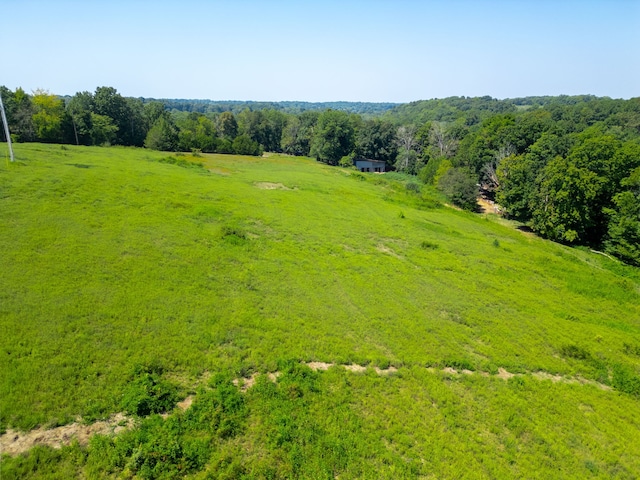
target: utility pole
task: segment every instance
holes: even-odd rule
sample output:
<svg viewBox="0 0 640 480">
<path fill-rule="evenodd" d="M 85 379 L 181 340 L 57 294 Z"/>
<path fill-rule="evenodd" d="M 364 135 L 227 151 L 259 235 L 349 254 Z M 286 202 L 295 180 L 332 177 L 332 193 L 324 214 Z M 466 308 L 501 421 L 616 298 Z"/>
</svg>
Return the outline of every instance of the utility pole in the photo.
<svg viewBox="0 0 640 480">
<path fill-rule="evenodd" d="M 3 103 L 1 93 L 0 95 L 0 108 L 2 120 L 4 127 L 6 137 L 10 153 L 11 162 L 14 162 L 14 155 L 12 147 L 11 138 L 8 124 Z"/>
</svg>

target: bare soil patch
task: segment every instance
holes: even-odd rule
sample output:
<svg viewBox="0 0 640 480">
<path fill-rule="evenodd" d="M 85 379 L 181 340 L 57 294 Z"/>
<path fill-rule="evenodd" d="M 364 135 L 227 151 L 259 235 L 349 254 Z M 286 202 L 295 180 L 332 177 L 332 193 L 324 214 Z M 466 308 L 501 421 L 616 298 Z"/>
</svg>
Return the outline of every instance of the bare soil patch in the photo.
<svg viewBox="0 0 640 480">
<path fill-rule="evenodd" d="M 259 375 L 258 373 L 254 373 L 248 378 L 238 378 L 233 380 L 232 382 L 235 386 L 240 387 L 241 391 L 245 392 L 250 388 L 255 385 L 256 380 Z"/>
<path fill-rule="evenodd" d="M 334 365 L 333 363 L 317 362 L 310 362 L 306 364 L 309 368 L 310 368 L 315 371 L 325 371 L 327 370 Z"/>
<path fill-rule="evenodd" d="M 501 210 L 499 206 L 494 202 L 480 196 L 477 200 L 479 213 L 488 214 L 500 214 Z"/>
<path fill-rule="evenodd" d="M 535 378 L 542 380 L 550 380 L 555 383 L 559 382 L 563 380 L 563 377 L 559 375 L 555 375 L 545 372 L 539 371 L 537 372 L 533 372 L 532 375 Z"/>
<path fill-rule="evenodd" d="M 45 445 L 55 448 L 60 448 L 64 445 L 69 445 L 76 439 L 80 445 L 86 445 L 92 435 L 98 434 L 105 435 L 115 435 L 134 426 L 134 420 L 123 413 L 116 413 L 106 420 L 87 425 L 78 422 L 50 429 L 39 428 L 28 432 L 20 432 L 9 428 L 5 434 L 0 436 L 0 452 L 12 456 L 25 452 L 37 445 Z M 584 385 L 594 385 L 608 392 L 613 388 L 598 382 L 578 377 L 570 377 L 539 371 L 530 373 L 532 378 L 540 380 L 550 380 L 555 383 L 559 382 Z M 432 366 L 425 369 L 432 373 L 440 372 L 451 375 L 472 375 L 476 374 L 486 377 L 496 377 L 506 381 L 512 377 L 526 375 L 512 373 L 503 368 L 499 368 L 497 374 L 481 371 L 474 371 L 463 369 L 459 371 L 451 367 L 446 367 L 438 370 Z M 256 383 L 259 373 L 255 373 L 247 378 L 238 378 L 233 380 L 233 384 L 245 392 Z M 314 371 L 325 371 L 337 364 L 324 362 L 309 362 L 305 364 Z M 175 406 L 183 412 L 192 406 L 195 396 L 189 395 Z M 366 371 L 367 367 L 356 364 L 340 365 L 350 372 L 361 373 Z M 374 366 L 375 372 L 379 375 L 391 375 L 399 370 L 395 367 L 391 366 L 385 370 Z M 275 382 L 282 372 L 277 371 L 265 374 L 269 380 Z M 200 379 L 204 381 L 211 375 L 206 371 Z M 164 419 L 171 414 L 163 414 Z"/>
<path fill-rule="evenodd" d="M 498 370 L 498 374 L 496 376 L 501 379 L 506 380 L 515 376 L 516 375 L 507 371 L 503 368 L 499 368 Z"/>
<path fill-rule="evenodd" d="M 390 248 L 381 243 L 377 245 L 376 249 L 381 252 L 392 256 L 399 259 L 402 259 L 403 257 L 399 255 Z"/>
<path fill-rule="evenodd" d="M 287 187 L 281 183 L 262 182 L 258 182 L 254 184 L 257 188 L 268 190 L 292 190 L 291 188 Z"/>
<path fill-rule="evenodd" d="M 359 373 L 365 372 L 367 369 L 367 367 L 355 364 L 351 364 L 349 365 L 344 365 L 344 368 L 349 371 Z"/>
<path fill-rule="evenodd" d="M 177 402 L 177 406 L 180 410 L 184 411 L 191 407 L 192 404 L 194 399 L 194 395 L 189 395 L 182 401 L 178 403 Z"/>
<path fill-rule="evenodd" d="M 69 444 L 75 439 L 82 445 L 86 445 L 92 435 L 98 434 L 105 435 L 114 435 L 133 426 L 133 419 L 122 413 L 116 413 L 106 420 L 87 425 L 78 422 L 50 429 L 39 428 L 28 432 L 20 432 L 9 429 L 4 435 L 0 436 L 0 451 L 4 454 L 14 456 L 24 452 L 38 445 L 44 445 L 58 449 Z"/>
<path fill-rule="evenodd" d="M 380 369 L 379 367 L 375 367 L 375 370 L 378 375 L 389 375 L 398 371 L 396 367 L 391 366 L 386 369 Z"/>
</svg>

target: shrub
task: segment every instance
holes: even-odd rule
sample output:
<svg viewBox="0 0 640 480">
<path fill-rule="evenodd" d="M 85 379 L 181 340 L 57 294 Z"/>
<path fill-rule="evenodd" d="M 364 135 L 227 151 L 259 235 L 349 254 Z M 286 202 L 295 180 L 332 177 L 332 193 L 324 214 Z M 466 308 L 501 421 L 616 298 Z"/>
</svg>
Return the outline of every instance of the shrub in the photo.
<svg viewBox="0 0 640 480">
<path fill-rule="evenodd" d="M 471 173 L 464 169 L 458 168 L 449 168 L 438 181 L 438 187 L 455 205 L 467 210 L 475 210 L 477 207 L 477 201 L 478 189 L 476 179 Z"/>
<path fill-rule="evenodd" d="M 191 168 L 202 169 L 205 167 L 201 163 L 191 162 L 185 159 L 181 158 L 175 158 L 182 155 L 177 154 L 173 156 L 164 157 L 158 160 L 159 163 L 164 163 L 178 166 L 184 168 Z"/>
<path fill-rule="evenodd" d="M 570 345 L 565 345 L 560 348 L 560 354 L 564 357 L 566 357 L 581 360 L 589 360 L 592 358 L 590 353 L 585 349 L 573 344 L 568 344 Z"/>
<path fill-rule="evenodd" d="M 406 190 L 412 192 L 416 193 L 420 193 L 421 189 L 420 185 L 418 183 L 414 182 L 408 182 L 406 185 Z"/>
<path fill-rule="evenodd" d="M 623 346 L 623 352 L 628 355 L 631 355 L 640 356 L 640 345 L 636 344 L 632 344 L 624 343 Z"/>
<path fill-rule="evenodd" d="M 436 176 L 438 172 L 443 159 L 442 157 L 430 158 L 426 165 L 422 167 L 418 173 L 418 179 L 425 184 L 435 184 Z M 448 165 L 450 166 L 450 162 Z"/>
<path fill-rule="evenodd" d="M 168 411 L 174 407 L 178 399 L 178 390 L 177 386 L 161 377 L 163 369 L 159 364 L 152 364 L 148 366 L 139 366 L 135 368 L 133 378 L 123 396 L 122 405 L 123 409 L 130 414 L 141 416 L 146 416 L 155 413 L 160 413 Z"/>
<path fill-rule="evenodd" d="M 216 379 L 212 381 L 214 388 L 211 390 L 199 392 L 192 407 L 185 412 L 182 426 L 188 430 L 201 431 L 206 431 L 221 438 L 230 438 L 241 432 L 244 427 L 244 421 L 247 415 L 247 410 L 244 397 L 236 386 L 226 379 Z"/>
<path fill-rule="evenodd" d="M 355 156 L 352 152 L 351 154 L 344 156 L 339 160 L 338 165 L 344 168 L 348 168 L 355 169 L 354 160 Z"/>
<path fill-rule="evenodd" d="M 144 142 L 145 147 L 156 150 L 165 151 L 175 151 L 178 143 L 178 130 L 173 123 L 169 121 L 162 116 L 154 124 L 148 132 Z"/>
<path fill-rule="evenodd" d="M 461 359 L 455 358 L 453 359 L 446 359 L 442 362 L 445 367 L 453 368 L 457 370 L 467 370 L 474 371 L 475 367 L 466 359 Z"/>
<path fill-rule="evenodd" d="M 225 154 L 233 154 L 234 150 L 232 142 L 228 139 L 222 139 L 216 149 L 217 154 L 218 153 Z"/>
<path fill-rule="evenodd" d="M 620 364 L 615 364 L 613 370 L 613 375 L 612 384 L 614 388 L 623 392 L 640 397 L 640 377 L 637 372 L 628 366 Z"/>
<path fill-rule="evenodd" d="M 426 240 L 421 242 L 420 247 L 421 248 L 425 250 L 434 250 L 439 248 L 439 245 L 433 242 L 431 242 Z"/>
<path fill-rule="evenodd" d="M 232 143 L 232 149 L 235 154 L 242 155 L 261 156 L 263 152 L 262 148 L 258 142 L 253 141 L 248 135 L 244 134 L 235 138 Z"/>
<path fill-rule="evenodd" d="M 248 238 L 247 234 L 244 229 L 236 225 L 231 224 L 227 224 L 222 226 L 220 231 L 222 239 L 232 244 L 236 245 L 240 245 L 245 243 Z"/>
</svg>

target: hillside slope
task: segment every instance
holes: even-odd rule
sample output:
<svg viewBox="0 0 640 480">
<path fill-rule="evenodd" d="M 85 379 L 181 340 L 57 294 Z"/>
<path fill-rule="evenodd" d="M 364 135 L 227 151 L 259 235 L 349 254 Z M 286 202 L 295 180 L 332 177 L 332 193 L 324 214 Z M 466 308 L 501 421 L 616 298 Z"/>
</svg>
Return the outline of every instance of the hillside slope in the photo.
<svg viewBox="0 0 640 480">
<path fill-rule="evenodd" d="M 177 385 L 182 395 L 198 391 L 196 398 L 223 391 L 221 380 L 279 371 L 276 384 L 264 380 L 241 396 L 242 414 L 231 434 L 202 433 L 191 423 L 170 434 L 161 417 L 149 417 L 143 427 L 165 439 L 177 434 L 174 476 L 208 471 L 213 478 L 334 478 L 633 477 L 640 468 L 638 398 L 640 387 L 640 278 L 637 270 L 585 250 L 572 249 L 525 234 L 495 218 L 460 212 L 441 205 L 433 192 L 414 193 L 392 177 L 368 176 L 294 157 L 174 156 L 137 149 L 72 147 L 18 144 L 18 164 L 0 166 L 0 414 L 3 428 L 29 429 L 71 422 L 78 415 L 89 421 L 120 411 L 142 365 Z M 160 466 L 146 461 L 131 464 L 133 454 L 97 439 L 84 450 L 78 445 L 56 452 L 45 449 L 48 463 L 27 456 L 3 460 L 3 472 L 18 477 L 27 470 L 46 479 L 49 471 L 102 476 L 117 472 L 157 479 Z M 371 367 L 363 375 L 335 367 L 323 373 L 310 371 L 304 361 L 398 368 L 396 373 L 379 377 Z M 159 445 L 136 455 L 155 459 Z M 200 454 L 186 454 L 198 441 Z"/>
</svg>

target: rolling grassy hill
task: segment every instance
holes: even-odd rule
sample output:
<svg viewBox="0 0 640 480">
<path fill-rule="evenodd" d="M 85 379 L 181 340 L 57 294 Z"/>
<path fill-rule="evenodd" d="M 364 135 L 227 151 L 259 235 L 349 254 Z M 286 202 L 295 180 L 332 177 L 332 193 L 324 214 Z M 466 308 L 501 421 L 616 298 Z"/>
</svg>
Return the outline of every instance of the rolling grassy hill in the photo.
<svg viewBox="0 0 640 480">
<path fill-rule="evenodd" d="M 498 218 L 467 213 L 447 207 L 433 190 L 413 191 L 402 177 L 366 175 L 294 157 L 177 156 L 137 149 L 73 147 L 23 144 L 17 146 L 18 163 L 0 165 L 0 427 L 22 430 L 66 424 L 81 416 L 87 423 L 127 409 L 136 395 L 158 398 L 162 389 L 173 402 L 195 392 L 194 408 L 167 418 L 143 414 L 137 428 L 113 438 L 96 437 L 86 447 L 75 444 L 56 451 L 41 446 L 19 457 L 3 457 L 3 478 L 66 478 L 70 476 L 164 478 L 186 475 L 203 478 L 634 478 L 640 470 L 640 272 L 601 255 L 554 244 L 524 233 Z M 256 385 L 242 393 L 229 380 L 258 374 Z M 336 364 L 324 373 L 307 368 L 308 361 Z M 368 366 L 363 373 L 347 371 L 339 365 Z M 375 373 L 391 366 L 398 370 L 385 375 Z M 274 384 L 265 373 L 280 373 Z"/>
</svg>

